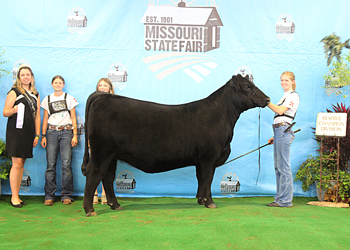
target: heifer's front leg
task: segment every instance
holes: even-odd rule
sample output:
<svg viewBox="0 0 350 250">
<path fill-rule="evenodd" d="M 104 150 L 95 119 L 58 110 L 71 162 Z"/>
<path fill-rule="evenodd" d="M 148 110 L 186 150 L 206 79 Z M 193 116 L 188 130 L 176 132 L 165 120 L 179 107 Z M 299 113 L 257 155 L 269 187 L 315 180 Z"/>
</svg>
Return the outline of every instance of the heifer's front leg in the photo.
<svg viewBox="0 0 350 250">
<path fill-rule="evenodd" d="M 200 166 L 196 166 L 196 170 L 198 182 L 198 188 L 197 195 L 198 203 L 202 205 L 204 205 L 208 208 L 217 208 L 213 200 L 212 201 L 211 186 L 215 170 L 214 166 L 207 163 L 203 164 L 198 165 Z"/>
<path fill-rule="evenodd" d="M 201 169 L 200 165 L 198 166 L 196 166 L 196 176 L 198 181 L 198 185 L 197 194 L 196 196 L 198 204 L 203 205 L 205 205 L 205 202 L 203 201 L 204 195 L 202 173 L 201 174 Z"/>
<path fill-rule="evenodd" d="M 107 200 L 107 204 L 114 210 L 122 210 L 122 208 L 120 204 L 118 202 L 116 198 L 113 186 L 113 182 L 115 177 L 116 172 L 116 168 L 117 160 L 112 160 L 110 165 L 109 166 L 107 171 L 102 180 L 106 195 Z"/>
</svg>

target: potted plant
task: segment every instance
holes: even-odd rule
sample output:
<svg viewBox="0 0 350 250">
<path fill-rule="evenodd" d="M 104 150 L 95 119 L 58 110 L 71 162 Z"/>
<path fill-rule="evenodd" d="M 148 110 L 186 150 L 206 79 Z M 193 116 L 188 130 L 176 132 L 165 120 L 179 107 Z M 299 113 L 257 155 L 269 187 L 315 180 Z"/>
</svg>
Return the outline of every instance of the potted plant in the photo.
<svg viewBox="0 0 350 250">
<path fill-rule="evenodd" d="M 346 203 L 350 203 L 350 173 L 345 171 L 339 171 L 339 184 L 334 186 L 327 189 L 324 196 L 324 201 L 333 202 L 335 202 L 337 197 L 338 202 Z M 336 195 L 338 191 L 338 198 Z"/>
<path fill-rule="evenodd" d="M 316 187 L 317 195 L 319 200 L 331 201 L 335 201 L 336 194 L 335 189 L 338 188 L 338 202 L 349 203 L 350 179 L 350 173 L 347 171 L 339 170 L 339 185 L 337 185 L 335 181 L 332 181 L 337 179 L 337 166 L 336 161 L 330 159 L 337 159 L 337 151 L 330 152 L 332 153 L 327 152 L 322 155 L 322 190 L 320 193 L 320 162 L 321 164 L 320 156 L 315 156 L 309 155 L 307 160 L 302 164 L 297 172 L 294 181 L 302 181 L 302 187 L 303 191 L 309 190 L 310 186 L 315 185 Z"/>
<path fill-rule="evenodd" d="M 316 189 L 319 200 L 323 200 L 323 197 L 326 190 L 332 187 L 333 183 L 328 182 L 328 180 L 332 180 L 336 179 L 337 167 L 335 161 L 329 159 L 337 158 L 337 153 L 338 152 L 334 151 L 330 153 L 323 153 L 322 158 L 323 158 L 322 163 L 322 188 L 323 192 L 319 193 L 317 189 L 319 189 L 320 173 L 320 162 L 321 164 L 320 156 L 315 156 L 309 155 L 307 160 L 300 166 L 297 172 L 294 181 L 302 181 L 302 187 L 303 191 L 308 191 L 311 185 L 316 185 Z"/>
<path fill-rule="evenodd" d="M 3 155 L 6 145 L 4 140 L 0 139 L 0 195 L 1 193 L 1 179 L 7 179 L 10 172 L 10 171 L 12 164 L 9 156 L 5 156 Z"/>
<path fill-rule="evenodd" d="M 325 88 L 328 95 L 335 93 L 337 96 L 343 94 L 344 99 L 349 95 L 343 93 L 349 90 L 350 80 L 350 52 L 346 55 L 342 55 L 342 49 L 345 48 L 350 49 L 350 39 L 346 40 L 343 44 L 340 40 L 340 37 L 335 35 L 335 33 L 324 37 L 321 41 L 324 45 L 324 50 L 327 60 L 327 64 L 328 68 L 332 62 L 332 66 L 327 74 L 323 76 L 325 83 Z M 333 61 L 334 56 L 337 60 Z"/>
<path fill-rule="evenodd" d="M 345 99 L 348 95 L 349 94 L 345 94 L 349 91 L 350 79 L 350 52 L 345 55 L 340 56 L 339 60 L 333 61 L 332 65 L 333 67 L 329 69 L 328 74 L 323 76 L 323 77 L 325 81 L 325 85 L 326 93 L 329 95 L 333 93 L 338 96 L 338 95 L 342 95 Z"/>
</svg>

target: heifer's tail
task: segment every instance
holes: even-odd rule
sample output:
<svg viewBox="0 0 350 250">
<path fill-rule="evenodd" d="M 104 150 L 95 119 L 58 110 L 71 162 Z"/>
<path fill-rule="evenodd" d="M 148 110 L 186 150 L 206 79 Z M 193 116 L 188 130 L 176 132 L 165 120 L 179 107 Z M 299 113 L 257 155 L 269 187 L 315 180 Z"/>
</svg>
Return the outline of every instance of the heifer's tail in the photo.
<svg viewBox="0 0 350 250">
<path fill-rule="evenodd" d="M 90 107 L 94 100 L 99 96 L 101 92 L 93 92 L 89 97 L 86 103 L 85 112 L 85 150 L 83 160 L 83 162 L 81 166 L 82 173 L 85 177 L 86 175 L 86 168 L 89 162 L 89 156 L 90 158 L 89 149 L 89 139 L 88 134 L 89 128 L 88 124 L 89 114 Z"/>
</svg>

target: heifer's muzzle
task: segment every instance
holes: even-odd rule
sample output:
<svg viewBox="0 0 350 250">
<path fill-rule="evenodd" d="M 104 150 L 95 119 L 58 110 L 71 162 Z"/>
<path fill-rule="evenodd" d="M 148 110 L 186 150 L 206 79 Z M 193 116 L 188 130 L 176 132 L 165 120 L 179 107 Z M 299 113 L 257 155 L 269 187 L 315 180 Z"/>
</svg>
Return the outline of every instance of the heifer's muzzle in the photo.
<svg viewBox="0 0 350 250">
<path fill-rule="evenodd" d="M 269 97 L 267 97 L 267 105 L 266 106 L 270 104 L 270 100 L 271 101 Z"/>
</svg>

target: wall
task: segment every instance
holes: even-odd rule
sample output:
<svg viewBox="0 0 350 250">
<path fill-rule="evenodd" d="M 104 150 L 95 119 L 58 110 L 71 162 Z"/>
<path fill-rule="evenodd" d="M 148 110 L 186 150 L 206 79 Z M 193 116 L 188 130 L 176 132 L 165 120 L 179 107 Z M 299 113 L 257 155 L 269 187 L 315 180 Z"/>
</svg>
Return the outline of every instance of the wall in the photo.
<svg viewBox="0 0 350 250">
<path fill-rule="evenodd" d="M 301 100 L 294 129 L 301 128 L 292 146 L 291 164 L 294 175 L 307 156 L 315 153 L 316 146 L 311 127 L 315 126 L 317 112 L 323 112 L 334 103 L 344 101 L 341 97 L 328 96 L 322 88 L 324 84 L 322 76 L 327 73 L 326 61 L 320 39 L 334 32 L 344 40 L 350 37 L 348 7 L 348 1 L 309 0 L 281 1 L 274 0 L 258 1 L 251 0 L 243 1 L 187 1 L 186 7 L 179 10 L 176 1 L 133 0 L 79 1 L 47 1 L 43 0 L 23 1 L 10 1 L 0 0 L 0 47 L 6 50 L 4 59 L 10 61 L 0 66 L 12 72 L 0 80 L 0 110 L 4 108 L 4 100 L 13 83 L 12 73 L 22 63 L 30 64 L 35 74 L 36 85 L 42 99 L 53 91 L 51 80 L 54 75 L 62 75 L 66 81 L 65 91 L 74 96 L 79 102 L 77 108 L 78 122 L 83 125 L 85 104 L 89 95 L 95 91 L 97 81 L 102 77 L 122 75 L 121 80 L 114 82 L 115 92 L 119 95 L 166 104 L 180 104 L 204 98 L 226 83 L 235 73 L 249 74 L 256 85 L 270 97 L 273 103 L 277 103 L 283 93 L 279 79 L 281 73 L 287 70 L 295 73 L 298 92 Z M 261 167 L 258 184 L 256 182 L 259 172 L 259 150 L 217 169 L 213 180 L 212 191 L 215 197 L 275 195 L 275 177 L 273 163 L 273 146 L 268 146 L 260 150 Z M 115 190 L 118 196 L 174 196 L 195 197 L 197 185 L 194 166 L 160 174 L 146 174 L 123 162 L 118 162 L 117 177 L 125 174 L 136 181 L 135 189 Z M 273 114 L 269 108 L 261 109 L 256 108 L 243 113 L 237 123 L 234 138 L 231 144 L 232 152 L 229 159 L 242 155 L 266 143 L 272 135 Z M 43 195 L 46 160 L 45 150 L 39 145 L 34 150 L 34 158 L 26 160 L 25 173 L 31 177 L 31 186 L 21 187 L 21 194 L 34 195 Z M 73 149 L 73 164 L 75 195 L 83 196 L 85 179 L 80 170 L 84 147 L 84 136 L 79 134 L 79 145 Z M 222 193 L 219 184 L 229 176 L 240 182 L 240 191 L 235 193 Z M 294 182 L 294 196 L 315 196 L 315 190 L 304 193 L 301 188 L 301 183 Z M 0 117 L 0 138 L 5 138 L 7 118 Z M 2 194 L 10 194 L 9 184 L 5 180 L 2 184 Z M 60 183 L 60 163 L 58 164 L 58 183 Z M 82 27 L 70 27 L 81 23 Z M 157 33 L 159 24 L 162 29 Z"/>
</svg>

